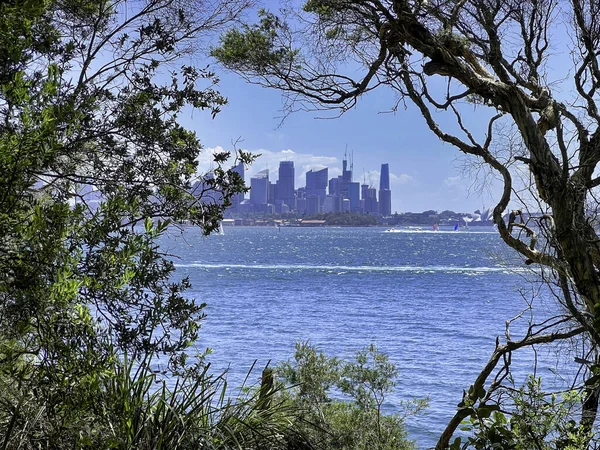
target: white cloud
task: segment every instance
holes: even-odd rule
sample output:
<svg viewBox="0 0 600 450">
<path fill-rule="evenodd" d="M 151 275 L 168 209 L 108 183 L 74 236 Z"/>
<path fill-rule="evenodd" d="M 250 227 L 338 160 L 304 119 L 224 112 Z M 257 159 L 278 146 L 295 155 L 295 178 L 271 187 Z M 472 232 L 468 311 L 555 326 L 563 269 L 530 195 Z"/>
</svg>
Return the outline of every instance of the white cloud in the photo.
<svg viewBox="0 0 600 450">
<path fill-rule="evenodd" d="M 199 165 L 199 172 L 204 173 L 210 170 L 214 167 L 214 155 L 225 151 L 224 147 L 219 146 L 211 148 L 203 148 L 198 158 L 197 158 Z M 231 163 L 232 165 L 234 161 L 232 154 Z"/>
<path fill-rule="evenodd" d="M 449 177 L 444 180 L 444 184 L 448 187 L 453 187 L 451 188 L 459 187 L 463 187 L 464 183 L 463 177 L 459 176 L 452 176 L 454 177 Z"/>
<path fill-rule="evenodd" d="M 278 170 L 280 161 L 294 161 L 296 180 L 296 187 L 305 185 L 306 174 L 309 170 L 313 169 L 317 170 L 325 167 L 329 167 L 328 176 L 331 178 L 336 166 L 341 164 L 337 158 L 333 157 L 319 156 L 306 153 L 298 153 L 290 149 L 282 150 L 278 152 L 274 152 L 269 150 L 261 149 L 252 152 L 260 155 L 246 173 L 248 179 L 252 177 L 255 173 L 268 168 L 270 181 L 275 182 L 278 178 Z"/>
<path fill-rule="evenodd" d="M 357 174 L 354 178 L 362 184 L 367 184 L 372 187 L 376 187 L 378 190 L 379 186 L 380 172 L 376 170 L 365 171 L 363 174 Z"/>
<path fill-rule="evenodd" d="M 365 171 L 364 175 L 360 175 L 360 177 L 355 176 L 354 178 L 362 183 L 366 181 L 366 183 L 375 188 L 379 189 L 380 175 L 381 177 L 380 171 L 376 170 Z M 403 174 L 397 175 L 393 173 L 390 173 L 390 187 L 393 191 L 395 187 L 411 184 L 415 182 L 415 178 L 407 174 Z"/>
<path fill-rule="evenodd" d="M 341 170 L 336 166 L 341 166 L 341 161 L 334 157 L 321 156 L 305 153 L 298 153 L 290 149 L 284 149 L 276 152 L 264 149 L 251 150 L 243 149 L 258 156 L 254 163 L 246 169 L 245 177 L 247 181 L 258 172 L 268 168 L 270 181 L 275 182 L 278 178 L 278 170 L 280 161 L 293 161 L 295 166 L 296 184 L 297 187 L 305 185 L 306 172 L 312 169 L 317 170 L 327 167 L 329 168 L 328 174 L 329 178 L 335 177 L 341 174 Z M 224 150 L 221 146 L 211 148 L 205 148 L 199 158 L 199 171 L 203 173 L 209 170 L 215 164 L 211 164 L 213 155 Z M 233 155 L 229 163 L 234 164 Z"/>
<path fill-rule="evenodd" d="M 391 185 L 405 185 L 413 183 L 415 181 L 413 177 L 409 175 L 405 174 L 400 174 L 399 176 L 392 173 L 390 173 L 390 181 Z"/>
</svg>

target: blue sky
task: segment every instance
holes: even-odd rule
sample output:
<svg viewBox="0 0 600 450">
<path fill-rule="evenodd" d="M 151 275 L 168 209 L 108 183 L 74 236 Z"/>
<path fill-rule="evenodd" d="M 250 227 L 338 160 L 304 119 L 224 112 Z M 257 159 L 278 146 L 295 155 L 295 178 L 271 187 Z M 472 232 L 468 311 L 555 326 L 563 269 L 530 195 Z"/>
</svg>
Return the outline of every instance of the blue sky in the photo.
<svg viewBox="0 0 600 450">
<path fill-rule="evenodd" d="M 305 185 L 305 172 L 313 168 L 328 167 L 330 178 L 341 173 L 342 161 L 346 147 L 354 156 L 354 180 L 362 183 L 364 178 L 378 188 L 381 163 L 389 163 L 392 194 L 392 210 L 399 212 L 449 209 L 459 212 L 469 212 L 494 205 L 499 193 L 497 188 L 482 189 L 464 168 L 470 161 L 455 148 L 442 142 L 430 132 L 416 108 L 402 109 L 395 113 L 388 113 L 394 102 L 394 95 L 391 91 L 383 89 L 369 93 L 360 99 L 357 106 L 340 117 L 333 119 L 319 119 L 324 113 L 298 112 L 288 116 L 281 125 L 282 96 L 279 92 L 250 84 L 233 74 L 216 69 L 221 79 L 218 90 L 228 98 L 229 102 L 213 121 L 208 114 L 196 111 L 187 125 L 196 131 L 206 150 L 201 167 L 208 168 L 209 153 L 216 149 L 233 149 L 232 143 L 240 138 L 239 148 L 263 155 L 245 172 L 247 181 L 254 173 L 269 167 L 271 182 L 276 180 L 279 160 L 294 160 L 297 187 Z M 477 123 L 482 113 L 467 111 L 468 120 L 475 123 L 475 129 L 484 133 L 486 122 Z"/>
</svg>

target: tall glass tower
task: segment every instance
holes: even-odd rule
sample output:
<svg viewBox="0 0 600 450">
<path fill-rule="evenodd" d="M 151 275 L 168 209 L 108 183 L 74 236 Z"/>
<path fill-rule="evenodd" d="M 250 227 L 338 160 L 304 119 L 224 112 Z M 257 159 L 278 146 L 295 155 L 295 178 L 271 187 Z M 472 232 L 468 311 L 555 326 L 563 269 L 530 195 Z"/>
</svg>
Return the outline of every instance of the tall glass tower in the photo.
<svg viewBox="0 0 600 450">
<path fill-rule="evenodd" d="M 251 204 L 258 206 L 267 204 L 269 183 L 268 169 L 258 172 L 251 180 L 250 200 Z"/>
<path fill-rule="evenodd" d="M 389 164 L 386 163 L 381 165 L 380 187 L 379 192 L 379 213 L 383 216 L 387 216 L 391 215 L 391 195 L 389 173 Z"/>
<path fill-rule="evenodd" d="M 326 191 L 328 180 L 328 168 L 323 168 L 323 169 L 316 171 L 312 169 L 306 173 L 306 197 L 308 198 L 314 196 L 318 196 L 323 202 L 326 195 Z"/>
<path fill-rule="evenodd" d="M 291 211 L 295 209 L 295 200 L 294 196 L 295 184 L 294 182 L 295 178 L 295 173 L 293 161 L 281 161 L 279 167 L 279 178 L 277 182 L 276 193 L 276 201 L 280 200 L 288 206 Z"/>
<path fill-rule="evenodd" d="M 389 165 L 390 164 L 386 163 L 381 165 L 381 169 L 380 184 L 379 189 L 381 190 L 385 189 L 389 190 L 390 188 L 389 173 Z"/>
</svg>

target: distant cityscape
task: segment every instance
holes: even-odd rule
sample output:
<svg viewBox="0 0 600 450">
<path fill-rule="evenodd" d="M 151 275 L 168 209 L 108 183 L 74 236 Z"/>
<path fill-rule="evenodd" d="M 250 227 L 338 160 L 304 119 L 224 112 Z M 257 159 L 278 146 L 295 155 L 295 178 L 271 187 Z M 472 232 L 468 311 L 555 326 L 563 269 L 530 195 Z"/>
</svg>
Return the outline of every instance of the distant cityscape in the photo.
<svg viewBox="0 0 600 450">
<path fill-rule="evenodd" d="M 472 213 L 446 210 L 440 212 L 433 210 L 418 212 L 391 213 L 392 193 L 390 187 L 390 172 L 388 163 L 381 164 L 379 192 L 372 184 L 353 182 L 353 165 L 345 153 L 342 163 L 342 175 L 329 179 L 329 168 L 312 169 L 307 172 L 305 186 L 296 188 L 294 161 L 279 161 L 278 178 L 274 183 L 269 178 L 269 170 L 265 169 L 250 177 L 249 184 L 245 178 L 245 167 L 241 163 L 232 168 L 250 187 L 249 198 L 240 193 L 233 196 L 231 200 L 231 206 L 225 211 L 223 223 L 229 225 L 274 225 L 278 223 L 285 223 L 299 226 L 348 225 L 366 226 L 373 225 L 414 225 L 447 226 L 492 225 L 492 208 L 483 208 Z M 203 197 L 203 201 L 221 203 L 223 199 L 219 190 L 211 181 L 213 174 L 209 173 L 192 185 L 192 192 Z M 356 218 L 362 216 L 365 220 Z"/>
<path fill-rule="evenodd" d="M 348 164 L 348 159 L 346 154 L 342 162 L 342 175 L 329 179 L 327 167 L 318 170 L 312 169 L 307 172 L 305 186 L 296 188 L 294 161 L 279 161 L 278 180 L 274 182 L 270 181 L 268 168 L 259 172 L 250 178 L 250 194 L 247 200 L 243 194 L 237 194 L 232 200 L 232 205 L 228 211 L 229 214 L 248 214 L 267 215 L 293 213 L 304 214 L 338 213 L 342 212 L 377 215 L 385 217 L 391 215 L 392 194 L 390 188 L 389 163 L 382 164 L 378 195 L 374 186 L 353 181 L 353 170 L 352 163 Z M 233 168 L 244 180 L 244 167 L 241 163 Z"/>
</svg>

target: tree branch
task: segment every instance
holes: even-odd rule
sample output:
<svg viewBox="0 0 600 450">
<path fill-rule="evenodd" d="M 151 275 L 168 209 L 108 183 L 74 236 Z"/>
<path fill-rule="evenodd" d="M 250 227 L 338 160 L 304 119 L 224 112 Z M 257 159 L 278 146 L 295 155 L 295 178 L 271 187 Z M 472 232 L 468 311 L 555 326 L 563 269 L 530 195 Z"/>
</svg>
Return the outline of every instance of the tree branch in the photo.
<svg viewBox="0 0 600 450">
<path fill-rule="evenodd" d="M 532 337 L 527 337 L 518 341 L 507 341 L 504 345 L 497 342 L 496 347 L 485 366 L 476 379 L 470 390 L 471 394 L 467 394 L 466 400 L 472 404 L 476 403 L 478 399 L 477 394 L 484 388 L 486 380 L 493 371 L 501 358 L 515 350 L 525 347 L 542 344 L 546 344 L 560 340 L 568 339 L 581 334 L 586 330 L 582 326 L 566 332 L 557 332 L 549 334 Z M 435 447 L 436 450 L 447 450 L 449 446 L 449 442 L 462 420 L 469 416 L 473 411 L 469 408 L 460 408 L 454 415 L 442 433 Z"/>
</svg>

